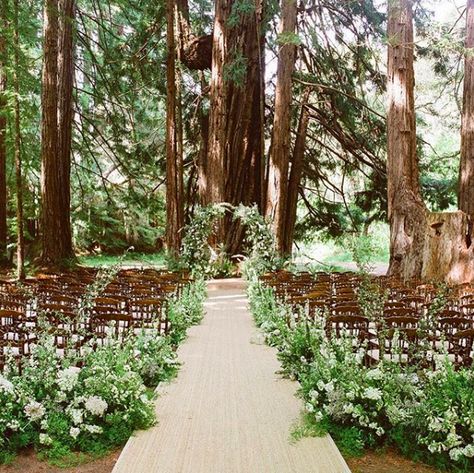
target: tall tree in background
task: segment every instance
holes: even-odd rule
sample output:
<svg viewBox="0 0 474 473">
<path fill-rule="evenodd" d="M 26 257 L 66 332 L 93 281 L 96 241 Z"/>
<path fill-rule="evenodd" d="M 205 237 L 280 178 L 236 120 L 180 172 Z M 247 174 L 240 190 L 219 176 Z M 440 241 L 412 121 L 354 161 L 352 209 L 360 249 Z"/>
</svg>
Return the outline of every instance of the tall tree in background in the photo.
<svg viewBox="0 0 474 473">
<path fill-rule="evenodd" d="M 294 234 L 297 217 L 297 207 L 299 191 L 304 163 L 304 157 L 306 138 L 310 115 L 307 105 L 309 100 L 310 88 L 304 90 L 301 110 L 295 143 L 291 163 L 291 169 L 289 178 L 286 205 L 286 211 L 285 226 L 283 240 L 282 254 L 291 255 L 294 239 Z"/>
<path fill-rule="evenodd" d="M 474 0 L 468 0 L 466 14 L 466 26 L 464 80 L 463 103 L 461 133 L 461 157 L 459 181 L 459 209 L 463 211 L 474 218 Z"/>
<path fill-rule="evenodd" d="M 390 259 L 389 274 L 407 279 L 421 276 L 423 264 L 423 251 L 426 228 L 426 209 L 421 197 L 419 178 L 418 161 L 416 151 L 416 134 L 414 100 L 414 46 L 412 0 L 389 0 L 388 5 L 388 61 L 387 80 L 388 108 L 387 125 L 388 143 L 387 166 L 388 188 L 388 214 L 390 226 Z"/>
<path fill-rule="evenodd" d="M 184 225 L 182 157 L 178 144 L 178 128 L 179 124 L 178 117 L 178 95 L 176 85 L 176 52 L 175 29 L 175 0 L 167 0 L 166 6 L 167 26 L 167 87 L 166 130 L 166 237 L 168 251 L 176 256 L 179 252 L 181 244 L 181 230 Z"/>
<path fill-rule="evenodd" d="M 263 82 L 264 60 L 264 0 L 254 0 L 248 4 L 246 9 L 242 9 L 239 3 L 229 0 L 216 0 L 212 54 L 208 158 L 206 164 L 203 186 L 206 190 L 206 203 L 228 202 L 234 205 L 257 203 L 261 208 L 263 197 L 263 101 L 264 97 Z M 224 242 L 228 253 L 234 254 L 240 251 L 243 237 L 243 230 L 238 222 L 233 222 L 229 216 L 221 227 L 220 241 Z"/>
<path fill-rule="evenodd" d="M 42 210 L 42 263 L 48 266 L 60 265 L 65 259 L 73 256 L 72 248 L 69 211 L 65 211 L 69 204 L 69 191 L 63 188 L 69 187 L 69 164 L 63 160 L 70 160 L 70 145 L 71 135 L 69 130 L 72 123 L 71 99 L 66 96 L 59 98 L 60 94 L 72 93 L 72 84 L 66 84 L 72 77 L 70 72 L 72 51 L 62 51 L 58 55 L 59 36 L 58 32 L 61 24 L 61 46 L 72 49 L 72 17 L 67 16 L 64 10 L 60 12 L 59 7 L 74 7 L 67 1 L 45 0 L 44 9 L 44 31 L 42 93 L 42 116 L 41 153 L 42 157 L 41 180 Z"/>
<path fill-rule="evenodd" d="M 4 33 L 0 34 L 0 265 L 7 263 L 7 194 L 6 171 L 7 173 L 6 162 L 7 158 L 6 147 L 7 115 L 7 99 L 6 95 L 7 89 L 7 75 L 6 71 L 7 59 L 6 36 L 7 20 L 7 0 L 0 0 L 0 27 Z"/>
<path fill-rule="evenodd" d="M 70 180 L 72 149 L 73 102 L 74 66 L 74 35 L 73 31 L 75 16 L 75 0 L 59 0 L 60 4 L 59 31 L 60 31 L 58 57 L 58 145 L 59 177 L 61 193 L 61 206 L 60 215 L 61 221 L 62 257 L 71 257 L 73 254 L 71 228 L 70 205 L 71 198 L 70 193 Z"/>
<path fill-rule="evenodd" d="M 281 17 L 279 37 L 280 45 L 278 58 L 277 79 L 275 97 L 275 108 L 269 166 L 267 195 L 266 216 L 270 220 L 275 236 L 277 248 L 280 253 L 285 253 L 285 236 L 286 214 L 288 187 L 288 176 L 291 140 L 290 130 L 291 126 L 292 76 L 294 71 L 296 55 L 296 45 L 293 37 L 295 33 L 297 14 L 297 0 L 281 0 Z"/>
<path fill-rule="evenodd" d="M 14 146 L 15 166 L 16 188 L 16 208 L 17 230 L 17 277 L 21 280 L 25 278 L 24 259 L 25 259 L 23 209 L 23 192 L 22 169 L 21 140 L 20 101 L 20 97 L 19 78 L 18 73 L 20 64 L 19 57 L 19 51 L 20 47 L 19 38 L 19 0 L 14 0 L 14 67 L 13 76 L 14 98 Z"/>
</svg>

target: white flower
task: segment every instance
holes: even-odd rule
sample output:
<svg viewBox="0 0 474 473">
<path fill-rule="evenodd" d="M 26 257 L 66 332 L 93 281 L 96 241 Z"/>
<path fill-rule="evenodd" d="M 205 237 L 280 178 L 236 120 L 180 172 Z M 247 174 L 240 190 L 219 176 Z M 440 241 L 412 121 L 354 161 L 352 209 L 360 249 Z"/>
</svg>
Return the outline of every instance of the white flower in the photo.
<svg viewBox="0 0 474 473">
<path fill-rule="evenodd" d="M 81 370 L 77 367 L 70 367 L 58 372 L 57 382 L 61 390 L 66 391 L 66 392 L 70 391 L 74 388 L 78 381 L 79 374 Z"/>
<path fill-rule="evenodd" d="M 92 396 L 87 399 L 85 403 L 85 407 L 88 411 L 94 415 L 102 416 L 105 412 L 107 410 L 108 406 L 107 402 L 105 401 L 101 398 L 97 396 Z"/>
<path fill-rule="evenodd" d="M 449 453 L 450 458 L 454 461 L 458 461 L 463 455 L 463 450 L 459 448 L 454 448 L 450 450 Z"/>
<path fill-rule="evenodd" d="M 382 398 L 382 394 L 380 390 L 377 388 L 369 387 L 364 390 L 363 395 L 364 398 L 374 400 L 376 401 L 381 399 Z"/>
<path fill-rule="evenodd" d="M 348 404 L 344 404 L 343 409 L 344 413 L 347 414 L 352 414 L 354 411 L 354 405 L 351 403 L 346 403 Z"/>
<path fill-rule="evenodd" d="M 463 452 L 464 456 L 470 458 L 474 457 L 474 445 L 470 444 L 465 447 L 464 446 Z"/>
<path fill-rule="evenodd" d="M 318 412 L 314 413 L 314 418 L 316 422 L 320 422 L 323 418 L 323 416 L 322 412 Z"/>
<path fill-rule="evenodd" d="M 83 411 L 80 409 L 76 409 L 72 408 L 69 410 L 69 414 L 74 424 L 77 425 L 81 424 L 83 421 Z"/>
<path fill-rule="evenodd" d="M 2 390 L 7 393 L 13 393 L 14 389 L 14 385 L 11 382 L 1 375 L 0 376 L 0 390 Z"/>
<path fill-rule="evenodd" d="M 316 390 L 312 389 L 308 394 L 309 396 L 312 400 L 316 400 L 319 396 L 319 392 Z"/>
<path fill-rule="evenodd" d="M 99 434 L 103 432 L 103 431 L 102 427 L 94 425 L 85 424 L 83 429 L 92 434 Z"/>
<path fill-rule="evenodd" d="M 40 433 L 39 438 L 39 442 L 43 445 L 51 445 L 53 441 L 51 437 L 47 434 L 43 433 Z"/>
<path fill-rule="evenodd" d="M 330 381 L 330 382 L 324 385 L 324 389 L 325 389 L 327 393 L 332 393 L 334 390 L 334 385 L 333 381 Z"/>
<path fill-rule="evenodd" d="M 20 425 L 19 421 L 15 420 L 11 420 L 7 425 L 11 430 L 16 431 L 19 429 Z"/>
<path fill-rule="evenodd" d="M 376 368 L 377 369 L 372 369 L 367 372 L 366 376 L 368 380 L 376 380 L 381 379 L 382 375 L 382 373 L 380 369 Z"/>
<path fill-rule="evenodd" d="M 69 433 L 70 436 L 74 439 L 76 439 L 78 437 L 80 433 L 80 429 L 76 427 L 71 427 Z"/>
<path fill-rule="evenodd" d="M 30 419 L 31 421 L 35 421 L 39 420 L 43 417 L 45 413 L 45 409 L 43 405 L 40 403 L 36 401 L 30 401 L 25 407 L 24 409 L 26 414 Z"/>
<path fill-rule="evenodd" d="M 314 411 L 314 407 L 311 403 L 307 402 L 305 406 L 306 411 L 310 413 L 312 413 Z"/>
<path fill-rule="evenodd" d="M 434 432 L 438 432 L 443 430 L 443 419 L 438 417 L 436 417 L 432 419 L 428 426 L 428 429 Z"/>
</svg>

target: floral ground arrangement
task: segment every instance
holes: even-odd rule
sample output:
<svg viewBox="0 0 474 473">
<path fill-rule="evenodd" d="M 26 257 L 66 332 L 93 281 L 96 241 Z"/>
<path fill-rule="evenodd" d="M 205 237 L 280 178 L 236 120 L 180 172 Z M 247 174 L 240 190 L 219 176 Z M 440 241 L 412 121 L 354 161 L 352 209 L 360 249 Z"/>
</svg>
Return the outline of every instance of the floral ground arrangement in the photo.
<svg viewBox="0 0 474 473">
<path fill-rule="evenodd" d="M 184 339 L 187 327 L 201 320 L 205 293 L 204 281 L 193 281 L 181 274 L 146 270 L 121 271 L 112 268 L 101 272 L 87 271 L 55 276 L 21 285 L 3 284 L 0 290 L 0 349 L 2 369 L 0 373 L 0 462 L 9 462 L 22 447 L 33 447 L 46 459 L 53 463 L 64 464 L 65 459 L 78 452 L 99 456 L 125 443 L 134 430 L 147 428 L 154 424 L 154 388 L 160 382 L 174 376 L 177 371 L 176 345 Z"/>
<path fill-rule="evenodd" d="M 406 284 L 386 278 L 378 278 L 355 274 L 316 274 L 281 271 L 250 280 L 249 295 L 252 311 L 269 344 L 277 347 L 285 374 L 298 380 L 301 386 L 299 392 L 305 403 L 305 423 L 294 432 L 296 436 L 330 433 L 344 454 L 350 456 L 363 454 L 365 450 L 394 446 L 404 455 L 450 471 L 472 471 L 474 464 L 474 372 L 472 365 L 473 311 L 474 290 L 471 286 L 451 287 L 428 285 L 417 282 Z"/>
</svg>

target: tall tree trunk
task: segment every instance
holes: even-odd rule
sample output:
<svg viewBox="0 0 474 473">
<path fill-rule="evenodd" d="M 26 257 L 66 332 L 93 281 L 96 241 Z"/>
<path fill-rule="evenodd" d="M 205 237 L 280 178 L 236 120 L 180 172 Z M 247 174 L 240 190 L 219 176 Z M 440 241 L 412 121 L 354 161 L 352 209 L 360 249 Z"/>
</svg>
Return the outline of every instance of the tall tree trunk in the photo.
<svg viewBox="0 0 474 473">
<path fill-rule="evenodd" d="M 61 223 L 61 237 L 63 241 L 62 254 L 64 258 L 74 256 L 72 244 L 70 209 L 71 204 L 70 185 L 70 175 L 72 152 L 73 101 L 74 65 L 74 45 L 73 30 L 75 18 L 75 0 L 60 0 L 60 27 L 58 71 L 58 146 L 61 199 L 61 209 L 60 213 Z"/>
<path fill-rule="evenodd" d="M 0 37 L 0 265 L 8 263 L 7 252 L 7 205 L 8 201 L 6 175 L 6 162 L 7 158 L 6 147 L 7 111 L 7 99 L 6 95 L 7 89 L 7 75 L 6 71 L 7 57 L 6 41 L 5 34 L 1 34 Z M 6 31 L 7 23 L 7 4 L 6 0 L 0 0 L 0 27 Z"/>
<path fill-rule="evenodd" d="M 44 31 L 42 93 L 42 157 L 41 180 L 42 208 L 42 264 L 48 267 L 57 267 L 63 264 L 64 260 L 73 256 L 70 223 L 70 176 L 72 109 L 73 51 L 73 31 L 74 3 L 69 0 L 45 0 L 44 9 Z M 59 43 L 61 47 L 60 55 L 58 51 Z M 62 35 L 58 35 L 60 26 Z"/>
<path fill-rule="evenodd" d="M 263 127 L 263 107 L 264 91 L 262 86 L 264 66 L 263 57 L 264 36 L 262 32 L 264 2 L 260 0 L 253 0 L 251 11 L 244 13 L 233 12 L 236 2 L 229 0 L 217 0 L 213 41 L 211 83 L 208 159 L 206 165 L 206 178 L 204 183 L 207 203 L 228 202 L 234 205 L 256 203 L 260 206 L 262 199 Z M 219 229 L 218 241 L 223 242 L 229 254 L 240 253 L 243 239 L 243 229 L 229 215 Z"/>
<path fill-rule="evenodd" d="M 292 251 L 297 213 L 298 194 L 303 168 L 306 137 L 309 120 L 309 112 L 307 108 L 310 92 L 309 88 L 304 91 L 299 122 L 293 153 L 288 188 L 286 208 L 286 214 L 284 238 L 283 251 L 284 254 L 291 255 Z"/>
<path fill-rule="evenodd" d="M 61 244 L 58 230 L 61 225 L 60 213 L 61 209 L 61 190 L 59 184 L 59 172 L 60 166 L 58 150 L 58 29 L 58 0 L 45 0 L 44 11 L 44 22 L 42 92 L 42 144 L 41 151 L 42 157 L 41 180 L 42 208 L 42 262 L 46 265 L 54 265 L 58 263 L 61 257 Z"/>
<path fill-rule="evenodd" d="M 421 276 L 423 263 L 423 250 L 426 228 L 427 211 L 421 197 L 416 149 L 416 133 L 414 103 L 414 72 L 413 65 L 414 57 L 412 0 L 395 0 L 388 2 L 388 110 L 387 123 L 388 145 L 387 173 L 388 179 L 388 213 L 390 225 L 390 259 L 389 274 L 406 279 Z"/>
<path fill-rule="evenodd" d="M 177 100 L 176 77 L 176 54 L 175 31 L 175 0 L 167 0 L 167 47 L 168 51 L 167 62 L 167 101 L 166 124 L 166 176 L 167 180 L 166 195 L 167 202 L 166 239 L 168 251 L 176 256 L 179 253 L 181 241 L 181 230 L 183 226 L 183 202 L 182 163 L 182 156 L 178 147 L 178 132 Z"/>
<path fill-rule="evenodd" d="M 284 240 L 288 183 L 288 175 L 291 135 L 290 137 L 292 90 L 292 75 L 294 71 L 296 55 L 296 45 L 292 41 L 281 44 L 279 49 L 273 130 L 270 155 L 266 213 L 267 218 L 271 221 L 278 251 L 283 254 L 285 247 Z M 285 41 L 288 36 L 295 33 L 297 14 L 297 0 L 282 0 L 281 5 L 280 38 Z"/>
<path fill-rule="evenodd" d="M 16 198 L 17 238 L 17 276 L 19 280 L 25 279 L 24 260 L 25 251 L 24 246 L 23 215 L 23 194 L 22 171 L 21 142 L 20 104 L 19 99 L 19 80 L 18 76 L 19 66 L 19 30 L 18 21 L 19 11 L 18 0 L 14 0 L 14 60 L 13 83 L 15 95 L 14 101 L 15 141 L 14 151 L 15 161 L 16 189 Z"/>
<path fill-rule="evenodd" d="M 459 181 L 459 209 L 465 212 L 474 220 L 474 0 L 467 0 L 466 18 L 465 61 L 463 101 L 461 136 L 461 157 Z"/>
<path fill-rule="evenodd" d="M 210 98 L 209 137 L 208 154 L 206 170 L 206 179 L 204 184 L 206 192 L 206 200 L 207 204 L 225 202 L 225 152 L 227 107 L 225 82 L 224 77 L 224 69 L 227 55 L 226 28 L 227 15 L 230 4 L 229 0 L 216 0 L 214 25 L 210 90 Z"/>
</svg>

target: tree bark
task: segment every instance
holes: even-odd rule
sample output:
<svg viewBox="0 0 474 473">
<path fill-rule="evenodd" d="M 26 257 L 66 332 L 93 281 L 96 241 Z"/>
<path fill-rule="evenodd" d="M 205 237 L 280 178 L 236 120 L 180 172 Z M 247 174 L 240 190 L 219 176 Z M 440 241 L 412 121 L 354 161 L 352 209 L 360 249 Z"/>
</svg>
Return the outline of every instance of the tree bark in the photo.
<svg viewBox="0 0 474 473">
<path fill-rule="evenodd" d="M 46 266 L 55 266 L 60 264 L 62 257 L 61 221 L 62 199 L 62 191 L 60 187 L 60 163 L 58 151 L 58 33 L 59 23 L 58 19 L 59 5 L 58 0 L 45 0 L 44 11 L 44 32 L 42 90 L 42 142 L 41 151 L 42 157 L 41 180 L 42 208 L 42 263 Z"/>
<path fill-rule="evenodd" d="M 179 254 L 181 242 L 181 230 L 184 223 L 182 169 L 182 157 L 178 147 L 178 128 L 177 103 L 176 72 L 176 53 L 175 30 L 175 0 L 167 0 L 167 67 L 167 100 L 166 123 L 166 177 L 167 181 L 166 194 L 167 203 L 166 226 L 166 239 L 168 251 L 175 256 Z"/>
<path fill-rule="evenodd" d="M 466 14 L 466 30 L 465 49 L 463 103 L 461 133 L 461 157 L 459 179 L 459 209 L 465 212 L 474 220 L 474 0 L 468 0 Z"/>
<path fill-rule="evenodd" d="M 270 152 L 266 215 L 270 221 L 275 235 L 277 250 L 283 255 L 285 248 L 284 240 L 288 186 L 288 175 L 291 135 L 290 137 L 292 90 L 292 75 L 294 71 L 296 55 L 296 46 L 292 41 L 281 44 L 279 51 L 277 73 L 277 80 L 275 96 L 275 106 L 272 139 L 272 144 Z M 296 33 L 297 5 L 296 0 L 282 0 L 281 5 L 280 36 L 284 42 L 287 35 Z"/>
<path fill-rule="evenodd" d="M 22 171 L 21 140 L 20 104 L 19 99 L 19 80 L 18 76 L 19 64 L 19 30 L 18 23 L 19 9 L 18 0 L 14 0 L 14 60 L 13 83 L 15 95 L 14 101 L 15 139 L 14 153 L 15 159 L 16 193 L 16 199 L 17 239 L 17 276 L 19 280 L 25 279 L 24 260 L 25 250 L 24 246 L 23 213 L 23 194 Z"/>
<path fill-rule="evenodd" d="M 206 200 L 207 204 L 225 202 L 225 155 L 226 133 L 226 121 L 227 113 L 226 88 L 224 78 L 224 68 L 227 56 L 226 27 L 227 14 L 231 3 L 227 0 L 215 0 L 215 11 L 210 89 L 210 100 L 209 135 L 208 156 L 206 169 L 207 173 L 204 185 L 206 193 Z"/>
<path fill-rule="evenodd" d="M 303 169 L 306 137 L 310 114 L 307 108 L 310 92 L 309 88 L 304 92 L 297 134 L 294 147 L 289 180 L 286 207 L 287 211 L 286 214 L 283 251 L 284 254 L 291 255 L 292 251 L 297 214 L 298 193 Z"/>
<path fill-rule="evenodd" d="M 61 195 L 61 203 L 60 216 L 61 222 L 62 258 L 70 258 L 74 256 L 72 242 L 70 208 L 71 203 L 70 186 L 70 174 L 72 154 L 73 99 L 74 67 L 74 37 L 73 30 L 75 18 L 75 0 L 60 0 L 60 31 L 58 65 L 58 143 L 59 176 Z"/>
<path fill-rule="evenodd" d="M 8 104 L 6 95 L 7 89 L 7 75 L 6 71 L 7 59 L 6 39 L 5 34 L 1 34 L 0 37 L 0 265 L 8 264 L 7 251 L 7 210 L 8 200 L 6 176 L 6 162 L 7 158 L 6 145 L 7 115 L 7 106 Z M 0 7 L 0 25 L 6 32 L 7 22 L 7 7 L 6 0 L 1 0 Z"/>
<path fill-rule="evenodd" d="M 390 225 L 390 259 L 389 274 L 403 279 L 420 278 L 422 273 L 424 240 L 425 236 L 427 211 L 421 197 L 416 149 L 416 132 L 414 102 L 414 84 L 413 17 L 411 0 L 395 0 L 388 3 L 388 83 L 387 87 L 388 101 L 387 131 L 388 139 L 387 173 L 388 179 L 388 214 Z"/>
<path fill-rule="evenodd" d="M 264 2 L 260 0 L 252 2 L 253 11 L 240 15 L 236 21 L 233 9 L 235 2 L 231 0 L 217 0 L 213 39 L 213 56 L 211 76 L 209 139 L 206 177 L 201 184 L 206 189 L 206 203 L 228 202 L 234 205 L 257 203 L 260 207 L 262 200 L 263 132 L 263 102 L 264 98 L 263 81 L 264 62 L 262 25 Z M 241 225 L 228 216 L 219 227 L 217 238 L 218 242 L 223 242 L 228 254 L 240 253 L 244 234 Z M 234 14 L 233 21 L 228 20 Z"/>
<path fill-rule="evenodd" d="M 453 285 L 474 282 L 474 246 L 471 221 L 468 215 L 461 211 L 456 212 L 430 213 L 427 219 L 425 250 L 424 248 L 422 279 L 432 281 L 443 281 Z"/>
</svg>

